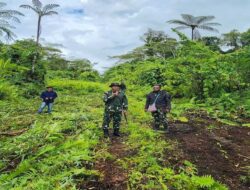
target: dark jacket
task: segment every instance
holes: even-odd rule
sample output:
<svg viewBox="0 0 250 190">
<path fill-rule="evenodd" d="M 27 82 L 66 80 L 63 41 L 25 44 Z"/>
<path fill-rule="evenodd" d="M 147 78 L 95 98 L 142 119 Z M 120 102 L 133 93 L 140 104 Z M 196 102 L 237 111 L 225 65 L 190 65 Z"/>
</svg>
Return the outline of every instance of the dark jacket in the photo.
<svg viewBox="0 0 250 190">
<path fill-rule="evenodd" d="M 157 92 L 152 92 L 147 95 L 145 109 L 148 109 L 149 105 L 152 105 L 154 102 L 158 94 L 159 94 L 159 95 L 155 103 L 157 109 L 161 109 L 162 111 L 166 111 L 167 109 L 170 110 L 171 108 L 171 95 L 169 94 L 165 91 L 161 91 Z"/>
<path fill-rule="evenodd" d="M 42 101 L 48 103 L 53 103 L 54 101 L 57 97 L 57 93 L 53 91 L 52 92 L 46 91 L 42 92 L 42 93 L 40 97 L 44 100 Z"/>
</svg>

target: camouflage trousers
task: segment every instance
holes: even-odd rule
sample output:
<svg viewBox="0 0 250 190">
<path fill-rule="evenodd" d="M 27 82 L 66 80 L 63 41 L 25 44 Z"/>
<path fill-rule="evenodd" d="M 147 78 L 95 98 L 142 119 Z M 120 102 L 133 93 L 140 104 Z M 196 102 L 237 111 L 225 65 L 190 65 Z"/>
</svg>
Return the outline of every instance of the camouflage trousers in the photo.
<svg viewBox="0 0 250 190">
<path fill-rule="evenodd" d="M 152 115 L 154 119 L 154 127 L 155 129 L 159 129 L 162 124 L 165 129 L 169 128 L 168 127 L 168 123 L 167 116 L 166 112 L 159 110 L 155 111 L 157 112 L 152 112 Z"/>
<path fill-rule="evenodd" d="M 113 128 L 115 129 L 119 129 L 120 127 L 121 120 L 122 118 L 122 112 L 114 112 L 106 111 L 104 112 L 103 125 L 103 129 L 105 129 L 109 128 L 110 123 L 113 119 Z"/>
</svg>

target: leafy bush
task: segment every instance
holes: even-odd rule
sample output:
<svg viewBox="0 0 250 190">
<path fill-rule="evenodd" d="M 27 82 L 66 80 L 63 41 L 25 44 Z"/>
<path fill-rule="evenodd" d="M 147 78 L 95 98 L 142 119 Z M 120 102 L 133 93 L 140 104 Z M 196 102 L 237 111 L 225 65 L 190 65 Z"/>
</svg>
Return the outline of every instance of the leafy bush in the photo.
<svg viewBox="0 0 250 190">
<path fill-rule="evenodd" d="M 96 82 L 100 80 L 100 76 L 98 72 L 96 71 L 92 71 L 90 72 L 85 72 L 81 73 L 79 77 L 77 77 L 81 80 L 87 81 L 91 81 Z"/>
<path fill-rule="evenodd" d="M 84 93 L 97 92 L 102 92 L 105 90 L 105 86 L 102 84 L 95 82 L 78 81 L 76 80 L 49 80 L 51 81 L 47 81 L 48 85 L 53 86 L 56 90 L 60 90 L 60 91 L 64 90 L 68 90 L 77 91 Z"/>
<path fill-rule="evenodd" d="M 1 81 L 0 79 L 0 100 L 13 100 L 17 98 L 18 94 L 18 89 L 14 86 L 7 82 Z"/>
</svg>

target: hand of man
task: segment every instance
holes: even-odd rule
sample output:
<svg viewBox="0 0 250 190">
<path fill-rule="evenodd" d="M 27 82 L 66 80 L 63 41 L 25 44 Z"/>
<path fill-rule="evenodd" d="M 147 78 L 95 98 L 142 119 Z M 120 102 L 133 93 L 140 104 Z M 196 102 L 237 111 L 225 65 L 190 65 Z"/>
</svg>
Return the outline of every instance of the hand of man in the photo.
<svg viewBox="0 0 250 190">
<path fill-rule="evenodd" d="M 114 93 L 113 92 L 113 96 L 118 96 L 119 92 L 118 91 Z"/>
<path fill-rule="evenodd" d="M 48 100 L 48 97 L 47 97 L 44 99 Z"/>
</svg>

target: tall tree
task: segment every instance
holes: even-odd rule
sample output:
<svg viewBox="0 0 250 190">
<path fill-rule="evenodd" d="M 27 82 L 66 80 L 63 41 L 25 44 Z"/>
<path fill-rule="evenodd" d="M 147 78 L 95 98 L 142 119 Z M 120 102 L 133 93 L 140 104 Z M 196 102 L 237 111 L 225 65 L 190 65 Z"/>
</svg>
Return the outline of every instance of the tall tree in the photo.
<svg viewBox="0 0 250 190">
<path fill-rule="evenodd" d="M 177 43 L 176 39 L 170 37 L 163 31 L 158 31 L 150 29 L 148 29 L 148 30 L 141 38 L 141 40 L 145 43 L 144 48 L 145 46 L 145 52 L 147 57 L 155 57 L 162 58 L 175 57 L 175 53 L 177 45 Z"/>
<path fill-rule="evenodd" d="M 12 39 L 15 35 L 12 31 L 15 27 L 11 25 L 11 23 L 9 22 L 13 21 L 17 23 L 20 23 L 20 19 L 18 17 L 24 15 L 20 12 L 15 10 L 7 10 L 3 9 L 6 5 L 6 3 L 0 2 L 0 35 L 6 35 L 7 39 Z"/>
<path fill-rule="evenodd" d="M 250 29 L 246 30 L 248 31 L 242 33 L 241 36 L 241 41 L 243 48 L 245 46 L 249 46 L 250 44 Z"/>
<path fill-rule="evenodd" d="M 57 4 L 50 4 L 44 5 L 38 0 L 32 0 L 32 5 L 21 5 L 20 7 L 22 8 L 29 9 L 35 12 L 38 16 L 37 31 L 36 40 L 37 46 L 39 46 L 39 42 L 42 30 L 41 24 L 42 22 L 42 18 L 46 16 L 50 16 L 58 14 L 59 13 L 53 10 L 58 7 L 60 6 Z M 35 71 L 35 64 L 38 56 L 38 52 L 34 57 L 34 59 L 32 63 L 32 73 L 36 72 Z"/>
<path fill-rule="evenodd" d="M 179 20 L 175 19 L 167 22 L 171 24 L 175 24 L 180 25 L 174 29 L 180 30 L 183 29 L 191 29 L 192 33 L 192 40 L 197 39 L 199 39 L 201 36 L 198 29 L 201 29 L 213 32 L 218 32 L 218 30 L 212 26 L 220 26 L 220 24 L 219 23 L 211 22 L 209 22 L 215 19 L 215 17 L 213 16 L 197 16 L 197 17 L 187 14 L 183 14 L 181 15 L 183 20 Z"/>
<path fill-rule="evenodd" d="M 153 58 L 159 58 L 166 59 L 171 57 L 175 57 L 176 51 L 178 44 L 176 39 L 170 37 L 163 31 L 159 31 L 151 29 L 147 29 L 149 30 L 140 38 L 144 43 L 143 45 L 137 48 L 126 54 L 110 57 L 112 58 L 119 59 L 119 62 L 134 61 L 134 62 L 139 61 L 145 60 Z"/>
<path fill-rule="evenodd" d="M 198 40 L 202 42 L 207 46 L 213 51 L 221 52 L 221 48 L 220 47 L 221 43 L 221 39 L 215 36 L 210 36 L 212 37 L 203 37 L 200 39 Z"/>
<path fill-rule="evenodd" d="M 39 40 L 41 35 L 41 26 L 42 18 L 46 16 L 50 16 L 58 14 L 59 13 L 53 10 L 58 7 L 60 6 L 57 4 L 48 4 L 43 6 L 43 4 L 38 0 L 32 0 L 32 4 L 34 5 L 22 5 L 19 7 L 32 10 L 38 15 L 37 32 L 36 40 L 37 44 L 39 44 Z"/>
<path fill-rule="evenodd" d="M 235 29 L 227 33 L 223 34 L 222 44 L 228 46 L 230 48 L 229 52 L 239 49 L 242 45 L 241 38 L 241 33 L 237 30 Z"/>
</svg>

